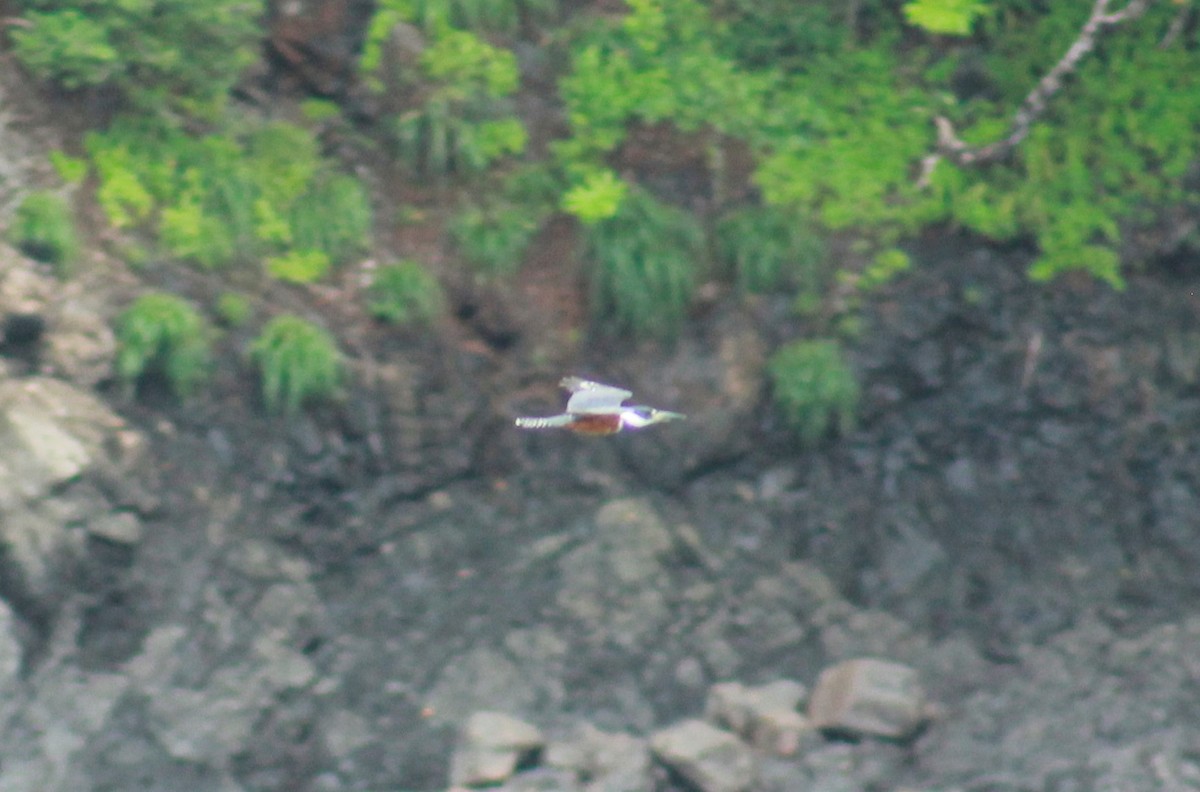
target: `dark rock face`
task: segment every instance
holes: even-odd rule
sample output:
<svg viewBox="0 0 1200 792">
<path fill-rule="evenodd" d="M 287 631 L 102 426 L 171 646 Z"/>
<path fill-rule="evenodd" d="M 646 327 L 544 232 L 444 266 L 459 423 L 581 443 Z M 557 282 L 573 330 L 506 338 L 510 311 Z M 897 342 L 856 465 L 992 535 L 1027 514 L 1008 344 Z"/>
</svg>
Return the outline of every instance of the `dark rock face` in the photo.
<svg viewBox="0 0 1200 792">
<path fill-rule="evenodd" d="M 953 241 L 916 253 L 916 273 L 874 296 L 869 331 L 852 351 L 866 399 L 859 430 L 805 452 L 778 425 L 755 363 L 787 332 L 740 306 L 721 304 L 676 348 L 555 373 L 543 387 L 507 370 L 499 358 L 450 341 L 389 342 L 374 349 L 345 401 L 283 426 L 228 398 L 154 411 L 124 402 L 123 419 L 75 385 L 9 371 L 0 382 L 1 463 L 29 474 L 0 481 L 0 742 L 9 747 L 0 768 L 0 788 L 46 790 L 278 790 L 438 789 L 448 784 L 456 744 L 473 713 L 499 711 L 538 727 L 539 740 L 519 743 L 511 788 L 571 788 L 590 772 L 613 788 L 740 788 L 750 775 L 721 773 L 709 754 L 754 768 L 749 790 L 911 788 L 1188 788 L 1200 771 L 1193 756 L 1199 709 L 1195 571 L 1200 556 L 1200 305 L 1190 284 L 1135 277 L 1123 294 L 1069 282 L 1033 288 L 1024 279 L 1022 261 Z M 920 680 L 922 726 L 831 741 L 805 729 L 799 690 L 813 688 L 822 670 L 857 658 L 875 658 Z M 633 386 L 637 397 L 693 416 L 688 422 L 595 441 L 563 433 L 526 435 L 511 428 L 512 416 L 555 408 L 554 378 L 567 373 L 596 374 Z M 713 690 L 720 734 L 695 728 L 687 741 L 649 740 L 663 729 L 700 717 Z M 88 386 L 91 366 L 64 367 L 61 375 Z M 55 321 L 38 343 L 52 349 L 63 331 Z"/>
</svg>

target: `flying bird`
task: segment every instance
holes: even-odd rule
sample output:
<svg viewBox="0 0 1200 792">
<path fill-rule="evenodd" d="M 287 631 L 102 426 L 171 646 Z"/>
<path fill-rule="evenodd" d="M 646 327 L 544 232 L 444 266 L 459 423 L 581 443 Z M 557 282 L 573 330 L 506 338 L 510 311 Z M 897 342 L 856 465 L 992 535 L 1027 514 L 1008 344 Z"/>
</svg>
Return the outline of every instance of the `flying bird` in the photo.
<svg viewBox="0 0 1200 792">
<path fill-rule="evenodd" d="M 609 435 L 628 429 L 641 429 L 657 423 L 686 418 L 682 414 L 639 405 L 624 406 L 623 402 L 633 396 L 630 391 L 572 376 L 562 379 L 559 385 L 570 393 L 565 412 L 559 415 L 543 417 L 522 417 L 515 419 L 516 426 L 529 429 L 562 428 L 584 435 Z"/>
</svg>

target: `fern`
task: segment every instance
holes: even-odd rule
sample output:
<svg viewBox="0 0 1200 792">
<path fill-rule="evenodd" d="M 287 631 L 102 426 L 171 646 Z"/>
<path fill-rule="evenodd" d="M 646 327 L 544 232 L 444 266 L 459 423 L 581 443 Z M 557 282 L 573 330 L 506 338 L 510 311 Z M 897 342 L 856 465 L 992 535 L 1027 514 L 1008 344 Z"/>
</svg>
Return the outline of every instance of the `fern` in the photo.
<svg viewBox="0 0 1200 792">
<path fill-rule="evenodd" d="M 153 371 L 163 374 L 176 396 L 187 397 L 207 377 L 210 363 L 211 330 L 197 310 L 180 298 L 166 293 L 150 293 L 139 297 L 119 318 L 117 328 L 118 351 L 116 369 L 119 377 L 130 390 L 145 373 Z"/>
<path fill-rule="evenodd" d="M 341 381 L 341 360 L 336 345 L 327 331 L 297 316 L 284 314 L 270 320 L 251 346 L 251 354 L 260 371 L 263 399 L 268 412 L 293 414 L 306 404 L 329 398 L 334 394 Z"/>
<path fill-rule="evenodd" d="M 697 222 L 684 212 L 661 203 L 642 190 L 632 189 L 616 215 L 585 227 L 586 253 L 589 264 L 593 315 L 617 331 L 642 336 L 673 337 L 678 333 L 695 289 L 702 251 L 703 235 Z"/>
<path fill-rule="evenodd" d="M 836 341 L 825 338 L 792 342 L 775 353 L 768 365 L 776 402 L 785 420 L 805 445 L 816 445 L 832 428 L 844 433 L 853 427 L 859 395 L 858 384 Z"/>
</svg>

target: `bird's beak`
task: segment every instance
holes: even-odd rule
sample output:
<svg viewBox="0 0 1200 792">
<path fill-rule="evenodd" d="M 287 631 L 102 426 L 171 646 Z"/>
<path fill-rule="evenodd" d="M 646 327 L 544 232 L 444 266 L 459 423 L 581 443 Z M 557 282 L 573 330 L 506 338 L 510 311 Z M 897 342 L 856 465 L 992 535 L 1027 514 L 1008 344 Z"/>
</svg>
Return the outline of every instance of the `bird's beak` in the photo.
<svg viewBox="0 0 1200 792">
<path fill-rule="evenodd" d="M 656 422 L 685 419 L 686 415 L 679 413 L 667 411 L 660 411 L 655 411 L 654 418 Z"/>
</svg>

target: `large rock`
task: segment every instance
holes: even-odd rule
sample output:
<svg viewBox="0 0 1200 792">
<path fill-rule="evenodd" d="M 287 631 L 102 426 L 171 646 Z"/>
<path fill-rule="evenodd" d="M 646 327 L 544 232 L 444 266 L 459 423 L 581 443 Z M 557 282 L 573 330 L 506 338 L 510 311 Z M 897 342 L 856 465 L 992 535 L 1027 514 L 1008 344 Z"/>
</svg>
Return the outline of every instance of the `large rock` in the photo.
<svg viewBox="0 0 1200 792">
<path fill-rule="evenodd" d="M 29 322 L 35 322 L 44 329 L 28 351 L 38 373 L 60 377 L 82 386 L 92 386 L 112 376 L 116 345 L 111 319 L 114 310 L 111 304 L 112 282 L 117 273 L 92 268 L 65 282 L 22 256 L 8 246 L 0 244 L 0 317 L 21 317 Z"/>
<path fill-rule="evenodd" d="M 645 740 L 629 734 L 605 732 L 586 724 L 571 740 L 552 743 L 545 750 L 544 763 L 550 767 L 568 770 L 577 778 L 583 780 L 584 792 L 641 792 L 652 787 L 650 753 Z"/>
<path fill-rule="evenodd" d="M 83 535 L 69 527 L 104 518 L 112 504 L 90 491 L 71 496 L 59 494 L 65 487 L 95 469 L 131 466 L 143 446 L 120 418 L 94 396 L 64 382 L 46 377 L 0 381 L 0 539 L 7 587 L 19 587 L 27 597 L 42 598 L 52 590 L 55 569 L 79 550 Z M 114 461 L 109 449 L 121 449 L 128 458 Z M 126 538 L 135 539 L 136 530 L 124 530 Z"/>
<path fill-rule="evenodd" d="M 751 750 L 733 734 L 699 720 L 687 720 L 657 732 L 650 737 L 650 747 L 660 761 L 677 772 L 701 792 L 742 792 L 755 788 L 757 776 L 757 763 Z"/>
<path fill-rule="evenodd" d="M 0 600 L 0 702 L 7 700 L 17 684 L 22 654 L 21 647 L 15 629 L 15 616 L 7 604 Z"/>
<path fill-rule="evenodd" d="M 651 504 L 642 498 L 609 502 L 596 515 L 594 533 L 589 541 L 564 556 L 560 563 L 562 585 L 557 598 L 558 604 L 581 624 L 582 632 L 598 644 L 610 641 L 616 645 L 631 649 L 643 646 L 669 619 L 668 605 L 661 584 L 667 577 L 662 558 L 674 543 L 673 537 Z"/>
<path fill-rule="evenodd" d="M 471 785 L 494 784 L 505 781 L 513 774 L 521 760 L 542 747 L 544 740 L 539 730 L 534 726 L 502 713 L 484 711 L 473 714 L 468 720 L 460 736 L 460 742 L 453 755 L 450 776 L 454 785 Z"/>
<path fill-rule="evenodd" d="M 808 715 L 814 726 L 821 729 L 860 735 L 899 738 L 910 736 L 926 719 L 927 710 L 924 692 L 914 669 L 901 664 L 872 658 L 862 658 L 847 661 L 825 669 L 821 674 L 809 700 Z"/>
<path fill-rule="evenodd" d="M 141 652 L 124 666 L 136 689 L 144 695 L 148 726 L 160 744 L 173 758 L 222 766 L 246 746 L 264 713 L 286 692 L 305 687 L 316 679 L 316 668 L 297 646 L 304 637 L 303 621 L 320 616 L 321 606 L 314 589 L 308 584 L 278 583 L 266 589 L 250 612 L 232 606 L 213 586 L 205 590 L 203 623 L 216 628 L 207 635 L 203 626 L 192 628 L 177 623 L 156 627 L 145 639 Z"/>
<path fill-rule="evenodd" d="M 803 738 L 815 732 L 808 721 L 797 709 L 807 691 L 801 683 L 785 679 L 755 687 L 748 687 L 736 682 L 721 683 L 711 687 L 706 704 L 706 717 L 732 730 L 759 750 L 785 756 L 795 754 L 799 749 Z"/>
</svg>

